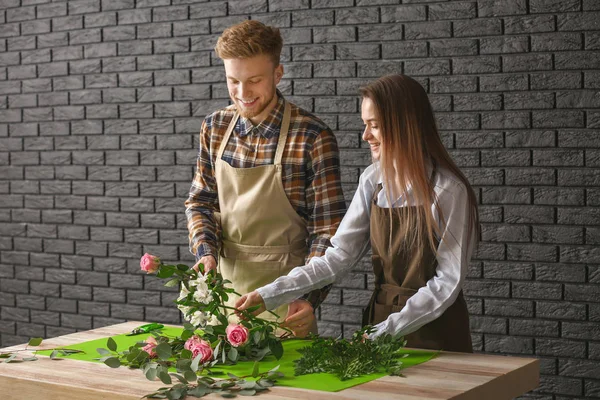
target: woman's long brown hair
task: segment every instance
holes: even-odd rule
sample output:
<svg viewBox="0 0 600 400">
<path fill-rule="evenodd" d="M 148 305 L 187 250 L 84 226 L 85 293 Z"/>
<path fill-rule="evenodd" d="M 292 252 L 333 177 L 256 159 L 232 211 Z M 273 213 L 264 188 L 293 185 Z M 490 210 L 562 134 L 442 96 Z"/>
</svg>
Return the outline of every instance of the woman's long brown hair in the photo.
<svg viewBox="0 0 600 400">
<path fill-rule="evenodd" d="M 380 135 L 380 167 L 389 205 L 400 196 L 417 207 L 407 207 L 403 212 L 407 219 L 404 229 L 399 234 L 404 236 L 403 244 L 408 248 L 423 250 L 427 244 L 436 253 L 442 233 L 431 211 L 431 205 L 435 205 L 442 227 L 446 223 L 427 169 L 429 163 L 448 170 L 464 184 L 468 192 L 469 222 L 468 237 L 469 241 L 477 238 L 479 225 L 477 202 L 475 195 L 467 179 L 453 161 L 442 142 L 437 128 L 431 104 L 423 87 L 412 78 L 402 75 L 390 75 L 382 77 L 360 89 L 363 98 L 369 98 L 374 104 Z M 400 208 L 395 208 L 396 212 L 400 214 Z"/>
</svg>

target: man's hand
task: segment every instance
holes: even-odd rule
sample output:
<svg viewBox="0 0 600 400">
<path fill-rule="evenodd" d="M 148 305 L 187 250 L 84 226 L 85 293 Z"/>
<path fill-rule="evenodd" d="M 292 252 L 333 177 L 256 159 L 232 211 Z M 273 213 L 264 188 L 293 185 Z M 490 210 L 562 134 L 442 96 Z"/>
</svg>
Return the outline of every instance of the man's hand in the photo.
<svg viewBox="0 0 600 400">
<path fill-rule="evenodd" d="M 302 299 L 299 299 L 289 304 L 288 313 L 286 318 L 282 326 L 291 329 L 296 337 L 303 338 L 308 335 L 315 319 L 314 310 L 310 302 Z"/>
<path fill-rule="evenodd" d="M 241 317 L 241 313 L 239 312 L 247 309 L 253 306 L 261 306 L 255 311 L 251 313 L 255 316 L 267 310 L 266 309 L 264 301 L 261 295 L 257 291 L 253 291 L 240 297 L 235 304 L 235 306 L 239 311 L 235 312 Z"/>
<path fill-rule="evenodd" d="M 196 272 L 200 272 L 199 269 L 199 264 L 203 264 L 204 266 L 204 272 L 205 274 L 209 272 L 211 270 L 216 270 L 217 264 L 215 258 L 211 255 L 207 255 L 200 258 L 200 259 L 193 267 L 193 268 Z"/>
</svg>

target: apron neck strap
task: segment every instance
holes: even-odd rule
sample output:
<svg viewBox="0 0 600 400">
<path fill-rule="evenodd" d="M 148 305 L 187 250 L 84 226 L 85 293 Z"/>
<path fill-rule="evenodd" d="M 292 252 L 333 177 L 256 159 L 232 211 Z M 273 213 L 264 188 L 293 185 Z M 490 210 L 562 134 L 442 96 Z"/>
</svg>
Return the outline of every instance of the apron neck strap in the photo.
<svg viewBox="0 0 600 400">
<path fill-rule="evenodd" d="M 291 116 L 291 108 L 289 102 L 285 101 L 285 105 L 283 118 L 280 130 L 278 144 L 276 152 L 274 161 L 274 165 L 281 165 L 283 153 L 287 139 L 289 128 Z"/>
<path fill-rule="evenodd" d="M 284 113 L 282 122 L 274 161 L 274 165 L 281 165 L 281 161 L 283 156 L 283 153 L 287 139 L 291 116 L 291 108 L 289 102 L 285 101 Z M 235 112 L 234 116 L 229 124 L 218 150 L 217 158 L 219 161 L 222 157 L 226 146 L 239 118 L 239 113 Z"/>
<path fill-rule="evenodd" d="M 221 160 L 226 146 L 232 133 L 239 118 L 239 113 L 236 111 L 233 116 L 232 120 L 229 124 L 219 148 L 217 156 L 217 160 Z"/>
</svg>

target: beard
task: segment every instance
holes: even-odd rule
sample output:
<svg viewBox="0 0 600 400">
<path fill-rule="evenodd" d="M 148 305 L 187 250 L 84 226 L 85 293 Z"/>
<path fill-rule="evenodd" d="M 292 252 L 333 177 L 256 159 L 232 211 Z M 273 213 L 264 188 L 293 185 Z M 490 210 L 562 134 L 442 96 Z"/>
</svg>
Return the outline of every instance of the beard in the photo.
<svg viewBox="0 0 600 400">
<path fill-rule="evenodd" d="M 269 99 L 257 104 L 256 106 L 251 109 L 247 109 L 242 104 L 241 107 L 238 100 L 234 101 L 235 106 L 237 110 L 241 117 L 248 119 L 253 118 L 261 114 L 269 105 L 273 99 L 276 95 L 276 91 L 273 91 Z"/>
</svg>

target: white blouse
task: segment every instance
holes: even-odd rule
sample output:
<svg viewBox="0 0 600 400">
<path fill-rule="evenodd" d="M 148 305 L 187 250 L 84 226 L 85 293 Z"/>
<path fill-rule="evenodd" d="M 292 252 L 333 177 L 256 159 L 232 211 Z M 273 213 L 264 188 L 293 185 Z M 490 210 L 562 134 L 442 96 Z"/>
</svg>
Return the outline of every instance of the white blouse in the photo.
<svg viewBox="0 0 600 400">
<path fill-rule="evenodd" d="M 374 326 L 377 330 L 370 336 L 373 338 L 386 332 L 396 336 L 403 336 L 413 332 L 441 316 L 448 307 L 454 303 L 461 290 L 463 282 L 472 253 L 474 240 L 469 240 L 467 223 L 469 214 L 467 190 L 463 183 L 446 169 L 437 168 L 435 178 L 435 189 L 446 224 L 439 227 L 442 235 L 437 254 L 438 265 L 435 276 L 431 279 L 410 298 L 402 310 L 392 314 L 384 321 Z M 280 277 L 270 284 L 257 289 L 269 310 L 290 302 L 311 291 L 340 280 L 353 269 L 370 248 L 370 216 L 373 194 L 382 181 L 377 162 L 367 168 L 360 177 L 359 184 L 350 206 L 336 233 L 331 239 L 332 247 L 328 248 L 323 256 L 312 258 L 307 265 L 295 268 L 286 276 Z M 377 205 L 385 208 L 389 207 L 384 186 L 377 198 Z M 394 202 L 393 207 L 407 206 L 406 199 L 399 198 Z M 431 208 L 436 221 L 440 222 L 434 204 Z M 407 198 L 412 198 L 409 191 Z"/>
</svg>

